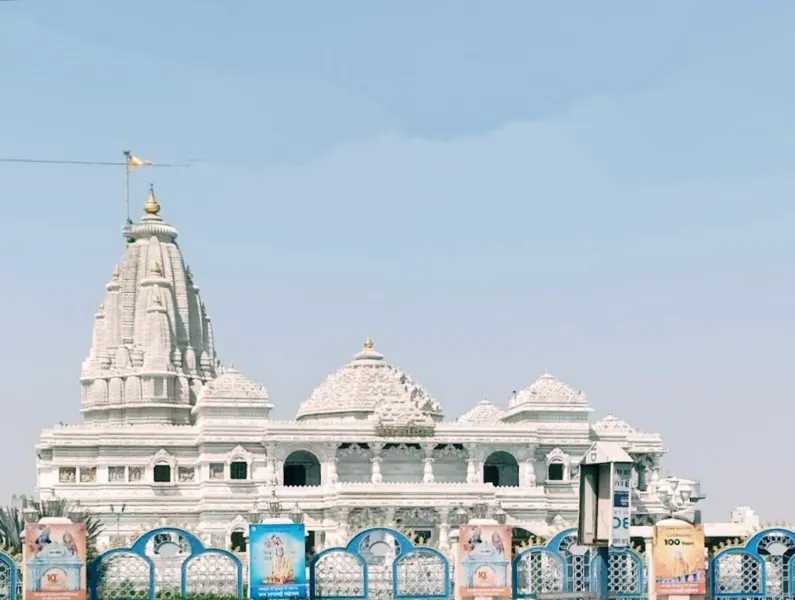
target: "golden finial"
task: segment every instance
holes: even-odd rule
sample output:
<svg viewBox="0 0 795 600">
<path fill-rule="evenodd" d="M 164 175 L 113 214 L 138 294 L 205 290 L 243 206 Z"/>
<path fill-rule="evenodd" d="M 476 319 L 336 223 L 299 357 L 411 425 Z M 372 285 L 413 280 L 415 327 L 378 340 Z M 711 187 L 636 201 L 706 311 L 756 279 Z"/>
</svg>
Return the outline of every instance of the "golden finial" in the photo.
<svg viewBox="0 0 795 600">
<path fill-rule="evenodd" d="M 371 338 L 368 336 L 364 343 L 364 348 L 368 349 L 372 349 L 374 346 L 374 344 Z"/>
<path fill-rule="evenodd" d="M 150 215 L 158 215 L 160 211 L 160 206 L 155 196 L 153 188 L 153 184 L 150 184 L 150 188 L 149 195 L 145 204 L 144 205 L 144 212 Z"/>
<path fill-rule="evenodd" d="M 120 269 L 118 265 L 117 264 L 114 268 L 112 277 L 114 281 L 117 281 L 120 277 Z"/>
</svg>

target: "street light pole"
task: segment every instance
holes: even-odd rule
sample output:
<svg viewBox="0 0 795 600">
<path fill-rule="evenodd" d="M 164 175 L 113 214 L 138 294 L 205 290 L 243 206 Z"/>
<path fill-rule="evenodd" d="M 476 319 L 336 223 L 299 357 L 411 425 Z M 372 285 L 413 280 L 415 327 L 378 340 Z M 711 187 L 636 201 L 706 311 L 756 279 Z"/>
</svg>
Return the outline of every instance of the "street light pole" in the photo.
<svg viewBox="0 0 795 600">
<path fill-rule="evenodd" d="M 118 512 L 112 503 L 109 508 L 116 518 L 117 539 L 117 543 L 120 543 L 120 520 L 122 516 L 126 509 L 126 503 L 120 506 Z"/>
</svg>

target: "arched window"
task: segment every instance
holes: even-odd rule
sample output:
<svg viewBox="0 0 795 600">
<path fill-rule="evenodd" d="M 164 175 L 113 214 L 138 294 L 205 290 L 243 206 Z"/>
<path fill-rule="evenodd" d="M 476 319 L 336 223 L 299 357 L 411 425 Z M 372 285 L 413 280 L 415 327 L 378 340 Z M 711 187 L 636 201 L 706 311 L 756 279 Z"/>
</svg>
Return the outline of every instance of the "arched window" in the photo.
<svg viewBox="0 0 795 600">
<path fill-rule="evenodd" d="M 230 538 L 230 548 L 232 552 L 239 552 L 241 553 L 246 552 L 246 542 L 245 533 L 242 531 L 232 531 Z"/>
<path fill-rule="evenodd" d="M 554 448 L 546 457 L 545 461 L 547 469 L 546 481 L 568 481 L 570 478 L 569 466 L 570 467 L 570 456 L 564 452 L 559 448 Z"/>
<path fill-rule="evenodd" d="M 168 452 L 162 448 L 151 458 L 150 464 L 152 481 L 155 483 L 170 483 L 174 481 L 174 476 L 176 473 L 176 462 L 174 457 Z"/>
<path fill-rule="evenodd" d="M 237 445 L 227 456 L 226 461 L 228 465 L 228 471 L 229 479 L 240 481 L 249 479 L 251 475 L 253 461 L 254 457 L 252 453 L 245 449 L 242 445 Z"/>
<path fill-rule="evenodd" d="M 153 467 L 153 476 L 154 482 L 159 483 L 167 483 L 171 481 L 171 469 L 170 465 L 166 464 L 158 464 Z"/>
<path fill-rule="evenodd" d="M 483 479 L 484 483 L 491 483 L 496 487 L 518 487 L 519 483 L 519 466 L 517 460 L 510 453 L 503 451 L 498 451 L 489 455 L 484 463 L 483 472 Z"/>
<path fill-rule="evenodd" d="M 548 475 L 547 479 L 550 481 L 564 481 L 564 465 L 561 463 L 551 463 L 548 467 Z"/>
<path fill-rule="evenodd" d="M 248 463 L 244 461 L 235 461 L 230 464 L 230 479 L 235 480 L 244 480 L 248 479 Z"/>
<path fill-rule="evenodd" d="M 321 471 L 320 464 L 316 456 L 310 452 L 305 450 L 300 450 L 291 453 L 284 462 L 283 473 L 283 486 L 317 486 L 321 485 Z"/>
</svg>

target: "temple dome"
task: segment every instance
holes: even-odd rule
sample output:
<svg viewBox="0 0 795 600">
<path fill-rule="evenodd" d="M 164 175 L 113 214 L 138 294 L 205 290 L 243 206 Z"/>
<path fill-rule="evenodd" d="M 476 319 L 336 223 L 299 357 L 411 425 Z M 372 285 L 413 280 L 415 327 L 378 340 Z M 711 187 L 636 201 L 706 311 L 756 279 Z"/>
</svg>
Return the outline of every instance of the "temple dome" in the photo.
<svg viewBox="0 0 795 600">
<path fill-rule="evenodd" d="M 488 400 L 484 398 L 472 409 L 459 417 L 456 422 L 471 424 L 490 424 L 499 423 L 504 415 L 505 411 L 496 406 Z"/>
<path fill-rule="evenodd" d="M 525 403 L 538 404 L 587 404 L 586 395 L 580 390 L 576 390 L 567 384 L 559 380 L 546 371 L 533 384 L 517 393 L 510 401 L 510 409 Z"/>
<path fill-rule="evenodd" d="M 635 434 L 636 430 L 626 422 L 609 413 L 609 414 L 592 425 L 591 428 L 598 437 L 625 436 Z"/>
<path fill-rule="evenodd" d="M 328 376 L 324 382 L 311 393 L 310 397 L 301 404 L 297 416 L 298 420 L 335 418 L 350 419 L 367 419 L 372 418 L 392 423 L 398 420 L 433 422 L 441 420 L 443 415 L 439 402 L 406 374 L 386 361 L 383 355 L 375 349 L 372 341 L 368 338 L 363 348 L 350 363 Z"/>
<path fill-rule="evenodd" d="M 206 423 L 217 422 L 219 419 L 227 423 L 231 420 L 240 422 L 241 426 L 254 427 L 264 419 L 269 419 L 273 405 L 270 400 L 267 390 L 261 385 L 249 379 L 233 366 L 227 367 L 218 367 L 218 376 L 204 385 L 198 396 L 196 404 L 191 411 L 197 425 L 202 426 Z"/>
<path fill-rule="evenodd" d="M 268 392 L 263 386 L 249 379 L 233 366 L 219 367 L 219 376 L 204 386 L 200 395 L 202 399 L 231 400 L 258 400 L 270 404 Z"/>
<path fill-rule="evenodd" d="M 215 378 L 217 362 L 212 324 L 199 295 L 199 290 L 176 242 L 177 231 L 160 216 L 161 207 L 151 188 L 141 219 L 136 223 L 128 223 L 123 232 L 127 244 L 122 258 L 106 288 L 105 298 L 96 314 L 91 349 L 82 366 L 81 383 L 83 388 L 81 410 L 87 422 L 148 423 L 186 424 L 190 422 L 190 412 L 204 384 Z"/>
</svg>

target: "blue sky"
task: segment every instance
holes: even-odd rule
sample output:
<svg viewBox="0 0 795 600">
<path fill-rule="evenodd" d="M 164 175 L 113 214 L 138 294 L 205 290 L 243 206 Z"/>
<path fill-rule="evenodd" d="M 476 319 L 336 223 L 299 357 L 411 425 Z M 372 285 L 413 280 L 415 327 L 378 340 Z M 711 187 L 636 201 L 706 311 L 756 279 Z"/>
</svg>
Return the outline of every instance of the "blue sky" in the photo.
<svg viewBox="0 0 795 600">
<path fill-rule="evenodd" d="M 639 428 L 662 432 L 669 451 L 663 471 L 704 481 L 707 518 L 725 519 L 733 505 L 750 504 L 768 520 L 793 518 L 786 472 L 794 395 L 792 234 L 795 218 L 795 79 L 791 78 L 793 3 L 783 2 L 580 3 L 576 5 L 523 2 L 278 3 L 261 1 L 143 0 L 133 5 L 91 1 L 21 0 L 0 4 L 0 156 L 115 160 L 123 148 L 158 162 L 203 160 L 190 169 L 140 171 L 132 180 L 137 215 L 150 181 L 154 181 L 165 218 L 181 230 L 180 242 L 214 321 L 219 354 L 268 387 L 280 418 L 288 418 L 326 374 L 348 361 L 366 336 L 437 396 L 450 417 L 461 413 L 485 396 L 504 406 L 512 390 L 527 386 L 545 369 L 587 392 L 598 417 L 610 411 Z M 78 420 L 80 363 L 88 351 L 93 314 L 122 250 L 124 172 L 114 169 L 0 164 L 3 221 L 0 310 L 5 341 L 0 347 L 6 410 L 14 413 L 16 426 L 0 439 L 0 465 L 10 491 L 33 486 L 34 443 L 42 426 Z"/>
</svg>

